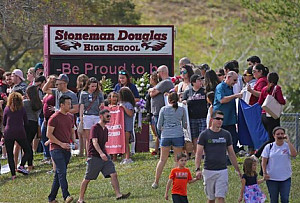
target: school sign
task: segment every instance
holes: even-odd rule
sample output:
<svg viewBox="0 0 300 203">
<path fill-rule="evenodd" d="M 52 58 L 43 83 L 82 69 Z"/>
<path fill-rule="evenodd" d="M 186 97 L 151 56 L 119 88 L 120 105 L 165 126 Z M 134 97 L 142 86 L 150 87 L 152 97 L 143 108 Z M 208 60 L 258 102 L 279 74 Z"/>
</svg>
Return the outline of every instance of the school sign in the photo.
<svg viewBox="0 0 300 203">
<path fill-rule="evenodd" d="M 70 26 L 44 25 L 44 61 L 45 71 L 48 75 L 64 73 L 70 77 L 70 87 L 76 87 L 76 79 L 78 75 L 83 73 L 91 77 L 93 76 L 99 79 L 104 75 L 108 78 L 112 78 L 113 82 L 117 82 L 118 70 L 125 69 L 134 77 L 139 77 L 146 72 L 151 73 L 157 70 L 157 67 L 164 64 L 168 66 L 172 76 L 174 72 L 174 26 Z"/>
</svg>

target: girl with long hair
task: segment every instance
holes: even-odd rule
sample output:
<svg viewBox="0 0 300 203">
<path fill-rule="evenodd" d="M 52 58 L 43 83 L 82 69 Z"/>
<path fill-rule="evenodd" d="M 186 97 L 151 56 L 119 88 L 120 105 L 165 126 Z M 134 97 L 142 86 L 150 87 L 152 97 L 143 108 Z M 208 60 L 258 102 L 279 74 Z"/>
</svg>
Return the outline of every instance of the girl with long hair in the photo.
<svg viewBox="0 0 300 203">
<path fill-rule="evenodd" d="M 20 145 L 24 152 L 21 163 L 23 166 L 30 156 L 30 150 L 31 150 L 26 137 L 25 126 L 28 122 L 27 115 L 22 101 L 23 99 L 21 93 L 14 92 L 9 95 L 7 102 L 7 105 L 4 110 L 3 121 L 3 126 L 5 127 L 4 132 L 4 138 L 5 144 L 7 151 L 9 167 L 12 175 L 12 180 L 16 179 L 15 167 L 15 163 L 14 159 L 13 150 L 15 142 L 16 142 Z M 25 168 L 20 166 L 17 171 L 26 175 L 29 173 Z"/>
<path fill-rule="evenodd" d="M 132 92 L 136 101 L 138 101 L 140 96 L 136 86 L 134 85 L 136 84 L 131 83 L 131 79 L 130 75 L 127 70 L 121 70 L 117 73 L 119 73 L 118 79 L 118 83 L 115 85 L 114 90 L 115 92 L 119 93 L 120 89 L 123 87 L 128 87 Z"/>
<path fill-rule="evenodd" d="M 30 155 L 28 161 L 28 169 L 30 172 L 33 168 L 33 157 L 32 142 L 34 138 L 37 133 L 40 133 L 38 122 L 39 115 L 42 109 L 42 103 L 39 97 L 38 90 L 36 86 L 29 86 L 26 90 L 26 95 L 27 99 L 24 99 L 23 102 L 26 113 L 27 114 L 28 122 L 25 126 L 26 136 L 27 136 L 27 140 L 30 146 Z M 24 168 L 25 163 L 24 162 L 19 165 Z"/>
<path fill-rule="evenodd" d="M 130 152 L 129 143 L 133 141 L 133 132 L 134 128 L 133 119 L 134 114 L 135 100 L 134 96 L 132 92 L 129 88 L 125 87 L 122 87 L 119 92 L 119 104 L 124 110 L 124 115 L 125 135 L 125 159 L 122 160 L 121 164 L 128 164 L 133 162 L 131 158 L 130 157 Z"/>
<path fill-rule="evenodd" d="M 274 95 L 275 98 L 280 104 L 285 105 L 286 102 L 284 98 L 281 90 L 281 86 L 277 85 L 279 78 L 278 74 L 276 72 L 272 72 L 267 75 L 268 84 L 262 89 L 258 102 L 261 106 L 262 105 L 268 95 Z M 276 119 L 268 115 L 267 114 L 265 110 L 262 110 L 261 119 L 264 126 L 269 136 L 269 140 L 262 145 L 257 151 L 254 156 L 260 157 L 261 154 L 265 146 L 269 143 L 274 142 L 273 129 L 278 126 L 280 126 L 280 118 Z"/>
<path fill-rule="evenodd" d="M 247 89 L 251 94 L 249 102 L 249 105 L 253 105 L 258 102 L 262 89 L 268 84 L 267 77 L 269 70 L 268 68 L 261 64 L 258 64 L 254 66 L 252 70 L 252 73 L 255 79 L 257 79 L 257 80 L 253 88 L 252 89 L 250 85 L 247 86 Z"/>
<path fill-rule="evenodd" d="M 157 126 L 161 131 L 161 138 L 160 143 L 161 147 L 160 158 L 156 168 L 155 179 L 154 183 L 152 184 L 152 188 L 154 189 L 158 188 L 158 183 L 164 167 L 167 161 L 171 147 L 173 147 L 174 153 L 174 160 L 176 163 L 176 158 L 178 154 L 182 152 L 184 145 L 184 139 L 183 128 L 187 128 L 187 117 L 184 108 L 179 106 L 178 105 L 179 98 L 176 92 L 173 92 L 168 95 L 168 99 L 169 105 L 161 108 L 158 121 Z"/>
<path fill-rule="evenodd" d="M 88 155 L 89 139 L 90 130 L 93 125 L 99 122 L 99 118 L 100 106 L 103 105 L 104 100 L 103 95 L 99 88 L 99 81 L 94 77 L 90 77 L 92 78 L 89 78 L 83 90 L 80 95 L 80 99 L 79 101 L 80 107 L 79 114 L 80 118 L 80 122 L 83 122 L 83 132 L 82 136 L 83 144 L 80 143 L 80 147 L 83 152 L 83 146 L 85 146 L 86 157 Z"/>
<path fill-rule="evenodd" d="M 217 75 L 214 70 L 210 70 L 206 71 L 204 78 L 205 82 L 204 81 L 205 92 L 207 93 L 212 91 L 214 92 L 216 88 L 216 86 L 220 83 Z"/>
<path fill-rule="evenodd" d="M 179 83 L 179 84 L 175 86 L 175 93 L 176 91 L 179 96 L 180 101 L 182 97 L 185 90 L 190 89 L 191 87 L 190 79 L 191 77 L 194 73 L 193 69 L 191 65 L 187 64 L 187 65 L 182 66 L 180 72 L 181 76 L 183 80 L 183 81 Z"/>
<path fill-rule="evenodd" d="M 81 93 L 83 90 L 86 84 L 89 79 L 89 77 L 88 76 L 84 74 L 80 74 L 77 78 L 76 85 L 77 93 L 77 97 L 80 102 L 80 97 Z M 84 151 L 85 147 L 85 142 L 83 138 L 83 132 L 81 132 L 77 131 L 78 136 L 79 140 L 79 156 L 83 156 Z M 76 121 L 77 126 L 79 126 L 80 120 L 80 116 L 78 112 L 76 115 L 77 119 L 77 123 Z"/>
</svg>

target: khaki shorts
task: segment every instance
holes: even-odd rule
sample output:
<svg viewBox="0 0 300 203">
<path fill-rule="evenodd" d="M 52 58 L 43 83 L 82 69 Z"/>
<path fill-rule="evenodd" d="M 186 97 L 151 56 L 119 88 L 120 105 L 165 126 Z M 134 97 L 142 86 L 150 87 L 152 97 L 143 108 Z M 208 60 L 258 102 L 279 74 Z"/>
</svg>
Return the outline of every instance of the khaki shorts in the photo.
<svg viewBox="0 0 300 203">
<path fill-rule="evenodd" d="M 225 198 L 228 190 L 228 173 L 227 169 L 219 170 L 208 170 L 204 169 L 202 172 L 204 181 L 204 190 L 206 195 L 209 200 L 214 200 L 218 197 Z"/>
</svg>

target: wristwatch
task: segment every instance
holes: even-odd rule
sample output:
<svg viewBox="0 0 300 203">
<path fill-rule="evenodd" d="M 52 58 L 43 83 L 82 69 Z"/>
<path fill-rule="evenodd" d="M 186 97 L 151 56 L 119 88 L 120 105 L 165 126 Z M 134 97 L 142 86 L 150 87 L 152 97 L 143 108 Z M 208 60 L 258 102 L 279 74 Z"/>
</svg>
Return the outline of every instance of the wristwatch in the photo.
<svg viewBox="0 0 300 203">
<path fill-rule="evenodd" d="M 196 170 L 196 172 L 200 171 L 200 170 L 199 166 L 198 168 L 196 168 L 195 172 Z"/>
</svg>

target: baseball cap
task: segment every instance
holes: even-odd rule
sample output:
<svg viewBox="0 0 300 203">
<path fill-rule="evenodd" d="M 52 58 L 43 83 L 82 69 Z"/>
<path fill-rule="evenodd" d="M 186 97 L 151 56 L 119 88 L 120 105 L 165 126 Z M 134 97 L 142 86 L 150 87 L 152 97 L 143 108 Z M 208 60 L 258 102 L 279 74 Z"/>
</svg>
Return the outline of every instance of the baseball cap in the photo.
<svg viewBox="0 0 300 203">
<path fill-rule="evenodd" d="M 40 62 L 36 64 L 34 68 L 35 69 L 35 73 L 38 69 L 44 69 L 44 67 L 42 63 Z"/>
<path fill-rule="evenodd" d="M 65 74 L 60 74 L 57 79 L 58 80 L 65 81 L 63 82 L 69 83 L 69 77 Z"/>
<path fill-rule="evenodd" d="M 191 83 L 195 83 L 197 81 L 195 80 L 201 79 L 201 76 L 197 74 L 195 74 L 191 76 L 190 81 Z"/>
<path fill-rule="evenodd" d="M 24 81 L 26 79 L 24 79 L 22 70 L 18 69 L 14 69 L 12 73 L 13 74 L 14 74 L 20 78 L 20 79 Z"/>
</svg>

